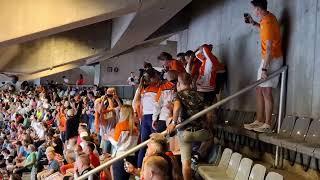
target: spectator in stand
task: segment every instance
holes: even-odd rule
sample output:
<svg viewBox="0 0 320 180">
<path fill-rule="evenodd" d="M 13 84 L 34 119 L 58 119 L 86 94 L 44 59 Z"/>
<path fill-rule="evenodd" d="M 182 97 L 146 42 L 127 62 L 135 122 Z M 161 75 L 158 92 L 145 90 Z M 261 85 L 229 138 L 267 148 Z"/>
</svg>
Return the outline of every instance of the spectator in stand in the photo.
<svg viewBox="0 0 320 180">
<path fill-rule="evenodd" d="M 185 120 L 204 109 L 204 99 L 199 92 L 194 91 L 191 87 L 192 79 L 190 75 L 186 73 L 182 73 L 178 76 L 177 91 L 178 91 L 174 102 L 173 113 L 173 118 L 171 123 L 167 129 L 170 134 L 172 133 L 177 124 L 180 118 L 182 122 Z M 206 118 L 201 117 L 197 120 L 190 123 L 182 128 L 179 129 L 178 133 L 180 148 L 181 155 L 182 169 L 184 180 L 191 180 L 192 178 L 191 164 L 192 142 L 202 142 L 208 140 L 212 137 L 212 134 L 208 131 L 208 127 L 206 122 Z"/>
<path fill-rule="evenodd" d="M 114 150 L 114 156 L 118 156 L 123 154 L 124 153 L 128 150 L 136 146 L 137 145 L 138 137 L 138 130 L 135 126 L 134 121 L 134 117 L 133 110 L 132 106 L 128 105 L 123 105 L 121 108 L 120 113 L 120 117 L 119 121 L 115 127 L 114 136 L 110 136 L 108 137 L 109 141 L 113 144 Z M 121 161 L 118 161 L 112 165 L 113 173 L 113 179 L 122 180 L 129 180 L 130 176 L 131 175 L 127 173 L 124 168 L 124 160 L 119 160 Z M 126 157 L 126 160 L 136 165 L 135 160 L 136 160 L 134 154 L 130 156 Z"/>
<path fill-rule="evenodd" d="M 162 154 L 167 151 L 167 142 L 164 136 L 160 134 L 155 133 L 150 135 L 150 141 L 147 145 L 146 153 L 143 162 L 149 156 L 160 154 Z M 124 166 L 126 171 L 127 172 L 136 176 L 140 177 L 141 169 L 144 169 L 142 168 L 136 167 L 131 163 L 127 161 Z M 144 166 L 145 165 L 141 166 L 144 167 Z"/>
<path fill-rule="evenodd" d="M 75 98 L 76 102 L 72 102 L 72 109 L 69 109 L 67 112 L 66 131 L 66 140 L 69 148 L 68 149 L 73 147 L 76 143 L 78 132 L 77 130 L 79 126 L 81 113 L 82 113 L 82 101 L 81 101 L 79 96 L 76 96 Z M 76 114 L 75 115 L 74 110 L 76 110 Z"/>
<path fill-rule="evenodd" d="M 66 119 L 65 108 L 62 104 L 58 110 L 57 117 L 59 121 L 58 126 L 60 133 L 61 139 L 64 144 L 65 141 L 66 125 L 67 117 Z"/>
<path fill-rule="evenodd" d="M 199 70 L 199 74 L 196 84 L 197 82 L 197 91 L 201 93 L 206 101 L 206 105 L 208 106 L 214 103 L 216 98 L 215 96 L 216 78 L 218 72 L 220 71 L 224 71 L 224 64 L 220 63 L 217 57 L 213 55 L 212 50 L 212 45 L 203 44 L 196 52 L 196 58 L 201 62 L 201 66 Z"/>
<path fill-rule="evenodd" d="M 69 80 L 66 76 L 62 76 L 63 81 L 65 85 L 68 85 L 69 84 Z"/>
<path fill-rule="evenodd" d="M 93 132 L 91 133 L 95 132 L 94 123 L 94 118 L 95 120 L 94 113 L 95 113 L 94 108 L 95 96 L 93 91 L 89 91 L 87 95 L 89 99 L 88 106 L 88 112 L 87 112 L 89 120 L 89 124 L 88 125 L 90 132 Z"/>
<path fill-rule="evenodd" d="M 216 102 L 216 95 L 220 90 L 217 89 L 217 82 L 216 84 L 218 72 L 219 73 L 223 73 L 225 72 L 225 68 L 223 64 L 219 62 L 218 58 L 214 55 L 213 56 L 212 50 L 213 46 L 211 45 L 203 44 L 196 52 L 196 57 L 201 63 L 200 69 L 199 70 L 199 74 L 196 83 L 197 91 L 200 92 L 203 97 L 205 101 L 205 109 Z M 214 119 L 214 111 L 213 111 L 206 113 L 207 117 L 207 126 L 211 129 L 213 129 Z"/>
<path fill-rule="evenodd" d="M 152 126 L 155 131 L 159 133 L 160 133 L 166 130 L 167 126 L 169 123 L 167 120 L 171 117 L 172 107 L 172 102 L 175 97 L 176 84 L 177 78 L 176 73 L 173 71 L 168 71 L 166 74 L 166 78 L 167 80 L 162 81 L 159 87 L 156 98 L 156 102 L 154 106 L 152 120 Z"/>
<path fill-rule="evenodd" d="M 62 166 L 61 165 L 60 172 L 64 175 L 65 175 L 67 170 L 70 169 L 74 168 L 75 159 L 75 155 L 76 156 L 74 151 L 72 150 L 66 150 L 65 153 L 65 159 L 67 163 L 68 164 L 66 164 Z"/>
<path fill-rule="evenodd" d="M 55 153 L 51 151 L 50 151 L 46 153 L 47 158 L 49 162 L 48 167 L 48 168 L 44 170 L 37 174 L 37 179 L 40 180 L 44 179 L 49 176 L 58 171 L 59 171 L 59 164 L 55 159 Z"/>
<path fill-rule="evenodd" d="M 142 142 L 148 139 L 150 135 L 153 131 L 152 124 L 152 119 L 153 111 L 155 103 L 155 98 L 159 90 L 159 86 L 160 78 L 159 72 L 153 69 L 148 69 L 141 80 L 140 84 L 137 90 L 137 95 L 134 100 L 134 104 L 141 104 L 143 117 L 141 121 L 141 125 L 140 129 L 141 139 Z M 142 162 L 145 155 L 146 150 L 147 149 L 143 148 L 139 150 L 138 161 L 138 167 L 142 167 Z"/>
<path fill-rule="evenodd" d="M 112 134 L 117 123 L 119 118 L 119 112 L 122 105 L 122 100 L 117 96 L 116 89 L 114 88 L 109 88 L 106 90 L 106 94 L 102 99 L 103 104 L 101 104 L 101 117 L 100 115 L 101 120 L 100 127 L 99 126 L 100 132 L 100 136 L 102 137 L 103 143 L 101 143 L 102 148 L 104 153 L 108 153 L 111 154 L 111 150 L 112 146 L 109 140 L 108 139 L 108 135 Z"/>
<path fill-rule="evenodd" d="M 183 63 L 179 61 L 172 58 L 172 55 L 166 52 L 162 52 L 158 57 L 158 61 L 159 59 L 161 63 L 165 70 L 166 71 L 172 70 L 177 72 L 178 73 L 186 72 L 185 71 L 185 69 Z"/>
<path fill-rule="evenodd" d="M 90 160 L 89 155 L 85 154 L 81 154 L 79 155 L 78 156 L 75 164 L 75 168 L 74 179 L 76 179 L 81 176 L 85 174 L 91 170 L 92 170 L 92 167 L 90 165 Z M 99 180 L 99 175 L 97 174 L 93 174 L 91 178 L 93 180 Z"/>
<path fill-rule="evenodd" d="M 22 173 L 27 172 L 31 172 L 32 167 L 36 165 L 37 156 L 36 151 L 36 149 L 34 145 L 29 145 L 28 148 L 29 155 L 27 156 L 26 160 L 22 161 L 24 162 L 18 163 L 16 164 L 16 168 L 18 168 L 14 170 L 14 173 L 16 173 L 20 175 L 22 178 Z"/>
<path fill-rule="evenodd" d="M 260 19 L 260 23 L 254 21 L 250 15 L 246 17 L 248 22 L 252 25 L 256 27 L 260 30 L 261 46 L 262 53 L 261 51 L 262 60 L 259 67 L 258 72 L 258 80 L 267 78 L 269 74 L 275 71 L 280 68 L 283 64 L 283 58 L 281 36 L 280 26 L 278 21 L 276 17 L 270 12 L 267 9 L 268 4 L 266 0 L 252 0 L 251 4 L 254 10 L 254 14 Z M 249 124 L 245 124 L 244 127 L 249 130 L 253 130 L 259 132 L 267 132 L 271 130 L 272 116 L 274 100 L 273 101 L 272 89 L 278 86 L 279 77 L 276 77 L 262 84 L 256 89 L 257 113 L 256 119 L 253 123 Z"/>
<path fill-rule="evenodd" d="M 82 74 L 80 74 L 80 76 L 78 80 L 76 81 L 76 85 L 80 86 L 83 85 L 84 85 L 84 79 Z"/>
<path fill-rule="evenodd" d="M 134 73 L 135 72 L 131 72 L 129 77 L 127 81 L 129 85 L 134 86 L 136 85 L 137 78 Z"/>
<path fill-rule="evenodd" d="M 185 57 L 185 53 L 178 53 L 177 56 L 177 60 L 181 62 L 182 63 L 185 68 L 187 64 Z"/>
<path fill-rule="evenodd" d="M 195 53 L 191 50 L 188 50 L 185 54 L 186 64 L 185 69 L 186 67 L 186 72 L 190 74 L 192 78 L 192 84 L 193 88 L 196 88 L 196 82 L 198 78 L 199 74 L 199 70 L 201 66 L 201 62 L 195 57 Z"/>
<path fill-rule="evenodd" d="M 95 168 L 99 166 L 100 165 L 100 161 L 98 155 L 94 153 L 95 149 L 96 149 L 95 144 L 89 141 L 87 141 L 85 146 L 84 147 L 84 152 L 89 155 L 90 162 L 91 166 Z"/>
<path fill-rule="evenodd" d="M 144 178 L 144 180 L 170 180 L 168 172 L 170 172 L 169 165 L 167 161 L 163 157 L 159 156 L 150 156 L 145 160 L 144 167 L 145 167 L 142 173 Z"/>
</svg>

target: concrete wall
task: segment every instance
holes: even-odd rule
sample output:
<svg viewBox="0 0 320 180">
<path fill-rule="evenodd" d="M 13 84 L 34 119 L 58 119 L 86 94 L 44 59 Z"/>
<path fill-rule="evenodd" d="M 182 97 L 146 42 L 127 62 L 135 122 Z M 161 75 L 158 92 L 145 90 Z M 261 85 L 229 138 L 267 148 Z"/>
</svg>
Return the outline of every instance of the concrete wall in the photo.
<svg viewBox="0 0 320 180">
<path fill-rule="evenodd" d="M 41 83 L 44 84 L 48 80 L 49 82 L 53 80 L 54 82 L 63 83 L 62 76 L 66 76 L 69 80 L 70 84 L 75 84 L 78 79 L 80 74 L 83 74 L 85 80 L 85 84 L 91 85 L 96 84 L 96 81 L 100 80 L 100 85 L 128 85 L 127 80 L 131 72 L 135 72 L 138 77 L 139 73 L 139 69 L 143 67 L 144 61 L 150 62 L 156 67 L 160 67 L 157 57 L 161 52 L 165 51 L 170 53 L 174 56 L 177 52 L 176 50 L 177 48 L 176 43 L 168 41 L 168 43 L 164 43 L 164 45 L 157 45 L 151 44 L 135 48 L 124 54 L 114 58 L 101 62 L 101 64 L 94 66 L 84 66 L 56 74 L 41 78 Z M 107 69 L 108 67 L 112 67 L 113 71 L 108 73 Z M 119 72 L 114 72 L 115 67 L 119 68 Z M 100 76 L 99 78 L 96 76 Z"/>
<path fill-rule="evenodd" d="M 31 73 L 52 68 L 84 58 L 101 52 L 110 48 L 110 42 L 111 26 L 111 20 L 88 26 L 75 29 L 58 34 L 28 42 L 20 44 L 16 47 L 16 46 L 0 49 L 0 51 L 7 52 L 6 49 L 10 52 L 5 55 L 0 56 L 1 62 L 7 60 L 8 64 L 0 66 L 5 70 L 10 72 Z"/>
<path fill-rule="evenodd" d="M 101 63 L 101 71 L 100 84 L 109 85 L 128 85 L 127 80 L 131 72 L 135 72 L 136 75 L 139 75 L 139 69 L 143 67 L 144 60 L 151 63 L 155 66 L 159 66 L 159 61 L 158 63 L 157 57 L 163 50 L 170 53 L 174 56 L 176 53 L 176 43 L 168 43 L 165 45 L 154 45 L 145 47 L 141 47 L 130 52 L 119 56 L 105 61 Z M 112 71 L 113 72 L 107 72 L 107 67 L 118 67 L 120 71 L 116 72 Z"/>
<path fill-rule="evenodd" d="M 59 83 L 59 84 L 64 82 L 63 81 L 62 76 L 66 76 L 69 80 L 69 83 L 72 84 L 76 84 L 76 82 L 79 78 L 81 73 L 84 77 L 85 83 L 87 85 L 93 85 L 94 83 L 95 70 L 94 66 L 83 66 L 79 68 L 77 68 L 60 73 L 56 74 L 41 78 L 41 84 L 45 84 L 48 80 L 49 82 L 53 81 Z"/>
<path fill-rule="evenodd" d="M 259 32 L 255 29 L 250 27 L 243 22 L 243 13 L 248 12 L 252 14 L 249 1 L 237 0 L 202 0 L 201 3 L 197 2 L 193 2 L 192 7 L 192 18 L 188 30 L 179 34 L 178 51 L 184 51 L 188 49 L 194 49 L 198 46 L 204 43 L 212 43 L 214 46 L 214 52 L 221 60 L 227 64 L 229 70 L 229 74 L 228 94 L 233 93 L 256 80 L 257 69 L 260 62 L 260 53 Z M 319 0 L 310 0 L 306 1 L 296 0 L 269 0 L 269 10 L 277 16 L 281 24 L 283 33 L 283 40 L 286 63 L 289 67 L 288 87 L 287 98 L 287 114 L 293 114 L 303 116 L 319 117 L 320 113 L 320 83 L 319 68 L 320 62 L 319 55 L 319 39 L 320 23 L 317 22 L 320 18 L 318 11 L 319 7 Z M 252 92 L 229 104 L 230 108 L 246 110 L 255 110 L 254 90 Z"/>
</svg>

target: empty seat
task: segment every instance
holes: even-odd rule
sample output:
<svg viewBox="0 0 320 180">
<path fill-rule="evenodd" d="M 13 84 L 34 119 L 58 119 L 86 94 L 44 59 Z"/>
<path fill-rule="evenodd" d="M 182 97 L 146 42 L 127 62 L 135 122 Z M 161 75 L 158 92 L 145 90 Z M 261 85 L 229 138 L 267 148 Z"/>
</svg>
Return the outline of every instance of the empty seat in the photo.
<svg viewBox="0 0 320 180">
<path fill-rule="evenodd" d="M 214 179 L 214 177 L 226 175 L 229 177 L 234 178 L 236 175 L 242 156 L 241 154 L 237 153 L 233 153 L 228 164 L 228 167 L 226 168 L 228 169 L 215 166 L 200 166 L 198 169 L 198 171 L 202 178 L 206 180 L 210 180 Z"/>
<path fill-rule="evenodd" d="M 230 164 L 227 169 L 224 173 L 219 172 L 213 173 L 210 174 L 210 179 L 213 180 L 247 180 L 249 176 L 251 168 L 253 162 L 252 160 L 247 158 L 243 158 L 240 163 L 241 164 L 234 163 L 236 164 Z"/>
<path fill-rule="evenodd" d="M 297 152 L 305 154 L 310 156 L 314 156 L 314 152 L 316 148 L 320 148 L 320 119 L 316 120 L 313 120 L 310 125 L 307 135 L 305 139 L 305 142 L 299 144 L 298 143 L 296 148 Z"/>
<path fill-rule="evenodd" d="M 208 170 L 218 171 L 217 170 L 225 171 L 228 166 L 230 159 L 232 155 L 232 150 L 228 148 L 225 148 L 223 152 L 219 162 L 218 165 L 219 166 L 211 166 L 205 165 L 201 165 L 198 167 L 198 171 L 201 176 L 203 174 Z"/>
<path fill-rule="evenodd" d="M 267 175 L 265 180 L 283 180 L 283 176 L 275 172 L 269 172 Z"/>
<path fill-rule="evenodd" d="M 296 119 L 296 117 L 292 116 L 287 116 L 287 117 L 283 119 L 283 121 L 281 125 L 281 128 L 279 134 L 273 133 L 265 133 L 259 134 L 259 140 L 260 140 L 267 143 L 273 144 L 279 146 L 281 145 L 281 141 L 279 140 L 284 139 L 290 137 L 292 131 L 294 127 Z"/>
<path fill-rule="evenodd" d="M 293 130 L 290 137 L 280 140 L 281 142 L 281 146 L 287 149 L 293 150 L 296 151 L 297 145 L 299 143 L 303 143 L 308 131 L 311 120 L 310 118 L 306 118 L 302 117 L 302 118 L 297 119 Z"/>
<path fill-rule="evenodd" d="M 249 176 L 251 168 L 253 162 L 252 160 L 247 158 L 243 158 L 241 161 L 239 166 L 230 166 L 230 168 L 228 167 L 227 171 L 224 173 L 217 173 L 210 177 L 211 180 L 247 180 Z"/>
<path fill-rule="evenodd" d="M 266 167 L 260 164 L 255 164 L 252 169 L 249 177 L 249 180 L 264 180 L 265 175 L 266 171 Z"/>
<path fill-rule="evenodd" d="M 248 179 L 250 172 L 253 162 L 252 160 L 247 158 L 243 158 L 240 163 L 239 168 L 236 175 L 235 180 L 248 180 Z"/>
<path fill-rule="evenodd" d="M 225 148 L 222 154 L 220 161 L 218 165 L 218 167 L 225 168 L 227 168 L 231 157 L 232 155 L 232 150 L 228 148 Z"/>
</svg>

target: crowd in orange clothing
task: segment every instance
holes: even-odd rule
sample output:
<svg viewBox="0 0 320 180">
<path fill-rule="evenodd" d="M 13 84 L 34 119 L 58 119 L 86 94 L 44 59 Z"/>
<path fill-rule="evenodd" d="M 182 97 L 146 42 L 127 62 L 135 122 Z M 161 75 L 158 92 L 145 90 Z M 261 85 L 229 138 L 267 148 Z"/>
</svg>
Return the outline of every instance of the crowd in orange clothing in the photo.
<svg viewBox="0 0 320 180">
<path fill-rule="evenodd" d="M 166 131 L 174 134 L 174 126 L 206 106 L 201 103 L 210 104 L 214 101 L 217 72 L 223 72 L 224 67 L 212 53 L 212 45 L 203 45 L 195 53 L 191 51 L 179 54 L 176 60 L 169 53 L 163 52 L 157 57 L 163 66 L 163 72 L 156 71 L 151 64 L 146 64 L 138 80 L 137 89 L 132 104 L 125 104 L 118 95 L 115 88 L 79 88 L 49 86 L 29 87 L 25 90 L 15 91 L 4 90 L 0 92 L 0 123 L 1 127 L 0 147 L 2 151 L 0 158 L 0 164 L 2 177 L 9 175 L 13 178 L 19 178 L 26 172 L 31 172 L 31 176 L 38 179 L 53 179 L 57 178 L 70 179 L 83 175 L 104 162 L 123 154 L 129 149 L 152 137 L 148 147 L 130 155 L 125 159 L 115 163 L 109 168 L 104 169 L 101 173 L 92 175 L 94 179 L 128 179 L 133 175 L 145 179 L 152 179 L 151 177 L 162 176 L 166 179 L 188 179 L 189 174 L 185 170 L 192 171 L 186 167 L 185 158 L 191 158 L 192 151 L 197 151 L 197 146 L 187 144 L 178 136 L 173 136 L 168 139 L 159 133 Z M 188 132 L 195 133 L 204 131 L 203 127 L 191 125 L 177 133 Z M 198 103 L 193 106 L 185 105 L 186 102 L 193 102 L 195 99 Z M 182 155 L 182 172 L 178 159 Z M 78 85 L 83 84 L 83 77 L 79 77 Z M 202 124 L 203 119 L 199 119 L 198 124 Z"/>
</svg>

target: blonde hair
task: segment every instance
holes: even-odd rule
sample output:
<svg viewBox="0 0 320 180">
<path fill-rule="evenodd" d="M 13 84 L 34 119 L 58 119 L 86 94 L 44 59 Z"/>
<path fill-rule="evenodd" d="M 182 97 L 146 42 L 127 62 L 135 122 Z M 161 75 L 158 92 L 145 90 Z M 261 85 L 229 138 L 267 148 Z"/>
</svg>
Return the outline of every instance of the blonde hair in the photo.
<svg viewBox="0 0 320 180">
<path fill-rule="evenodd" d="M 130 135 L 132 135 L 134 128 L 135 130 L 134 118 L 133 109 L 131 105 L 125 104 L 121 106 L 120 113 L 124 116 L 121 118 L 128 120 L 129 122 Z"/>
<path fill-rule="evenodd" d="M 169 165 L 168 163 L 163 157 L 159 156 L 149 156 L 151 157 L 147 157 L 146 161 L 144 163 L 144 167 L 145 167 L 151 170 L 156 174 L 161 177 L 165 180 L 169 179 L 169 175 L 167 174 L 169 171 Z"/>
</svg>

